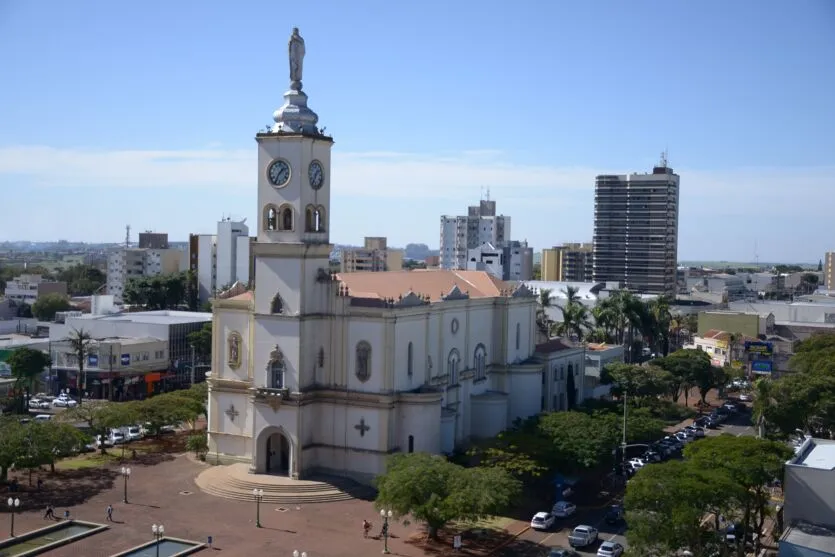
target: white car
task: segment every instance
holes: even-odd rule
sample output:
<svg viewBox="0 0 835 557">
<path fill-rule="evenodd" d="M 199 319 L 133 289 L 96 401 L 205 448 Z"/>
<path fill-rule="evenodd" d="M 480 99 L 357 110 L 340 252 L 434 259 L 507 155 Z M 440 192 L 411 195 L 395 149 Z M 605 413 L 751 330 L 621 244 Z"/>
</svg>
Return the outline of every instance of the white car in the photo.
<svg viewBox="0 0 835 557">
<path fill-rule="evenodd" d="M 40 415 L 36 415 L 33 419 L 36 421 L 40 422 L 52 420 L 53 416 L 49 414 L 38 414 Z"/>
<path fill-rule="evenodd" d="M 126 436 L 119 430 L 114 429 L 109 432 L 108 441 L 109 439 L 110 444 L 115 445 L 121 444 L 126 442 Z"/>
<path fill-rule="evenodd" d="M 639 458 L 633 458 L 627 463 L 634 468 L 639 468 L 643 467 L 646 463 L 643 459 Z"/>
<path fill-rule="evenodd" d="M 52 403 L 54 407 L 63 407 L 72 408 L 77 406 L 77 401 L 66 396 L 66 395 L 62 395 L 54 399 Z"/>
<path fill-rule="evenodd" d="M 570 502 L 566 501 L 559 501 L 553 506 L 551 514 L 557 518 L 564 518 L 572 516 L 576 511 L 576 505 Z"/>
<path fill-rule="evenodd" d="M 750 402 L 751 400 L 751 396 L 747 393 L 740 393 L 738 396 L 739 401 L 744 402 Z"/>
<path fill-rule="evenodd" d="M 620 544 L 616 542 L 610 541 L 604 541 L 599 547 L 597 553 L 597 557 L 620 557 L 624 552 L 624 547 Z"/>
<path fill-rule="evenodd" d="M 128 442 L 139 440 L 143 438 L 144 434 L 141 427 L 137 425 L 133 425 L 122 428 L 122 431 Z"/>
<path fill-rule="evenodd" d="M 536 530 L 547 530 L 554 526 L 555 519 L 556 518 L 549 513 L 545 512 L 539 512 L 534 515 L 531 521 L 530 528 Z"/>
<path fill-rule="evenodd" d="M 47 401 L 37 398 L 30 399 L 28 404 L 29 408 L 36 409 L 49 409 L 51 404 Z"/>
</svg>

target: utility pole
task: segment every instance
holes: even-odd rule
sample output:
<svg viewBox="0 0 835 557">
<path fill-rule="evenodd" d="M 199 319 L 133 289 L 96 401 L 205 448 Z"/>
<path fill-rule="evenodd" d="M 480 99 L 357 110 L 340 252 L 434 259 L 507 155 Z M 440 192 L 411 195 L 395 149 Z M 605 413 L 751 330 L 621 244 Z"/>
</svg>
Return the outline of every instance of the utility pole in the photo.
<svg viewBox="0 0 835 557">
<path fill-rule="evenodd" d="M 621 445 L 622 451 L 622 471 L 625 475 L 626 471 L 626 467 L 627 457 L 626 453 L 627 447 L 627 396 L 625 390 L 622 395 L 623 401 L 623 412 L 622 435 L 622 441 Z"/>
<path fill-rule="evenodd" d="M 190 382 L 192 386 L 195 384 L 195 348 L 194 344 L 191 344 L 191 367 Z"/>
</svg>

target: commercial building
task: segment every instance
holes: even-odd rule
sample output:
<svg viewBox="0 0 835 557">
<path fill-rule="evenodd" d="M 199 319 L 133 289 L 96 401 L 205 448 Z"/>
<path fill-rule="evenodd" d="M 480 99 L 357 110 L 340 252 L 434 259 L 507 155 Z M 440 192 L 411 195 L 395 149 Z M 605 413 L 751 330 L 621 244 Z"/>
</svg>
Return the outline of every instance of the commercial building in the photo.
<svg viewBox="0 0 835 557">
<path fill-rule="evenodd" d="M 114 296 L 116 303 L 123 303 L 124 290 L 128 282 L 132 279 L 177 273 L 186 270 L 186 254 L 183 250 L 171 249 L 123 248 L 111 253 L 108 257 L 107 272 L 107 294 Z"/>
<path fill-rule="evenodd" d="M 99 371 L 110 371 L 110 350 L 119 357 L 119 365 L 114 368 L 119 374 L 140 377 L 149 374 L 148 365 L 161 366 L 160 358 L 155 356 L 159 350 L 165 350 L 164 361 L 166 365 L 152 371 L 169 371 L 174 374 L 170 376 L 149 375 L 141 381 L 147 384 L 155 383 L 167 377 L 173 382 L 181 384 L 191 381 L 191 365 L 202 363 L 188 341 L 189 334 L 200 329 L 213 318 L 209 312 L 154 311 L 100 315 L 89 314 L 65 316 L 64 323 L 52 324 L 48 334 L 52 345 L 54 362 L 59 362 L 59 354 L 68 345 L 67 341 L 77 330 L 88 333 L 96 346 L 104 345 L 108 356 L 93 363 Z M 56 365 L 64 374 L 54 379 L 67 388 L 76 388 L 77 374 L 77 362 L 72 363 L 65 359 L 63 365 Z M 123 354 L 132 354 L 139 353 L 139 360 L 121 364 Z M 122 345 L 132 347 L 126 351 L 120 350 Z M 155 355 L 146 359 L 144 352 Z M 164 345 L 154 343 L 160 340 Z"/>
<path fill-rule="evenodd" d="M 487 199 L 480 201 L 479 205 L 468 207 L 468 214 L 460 216 L 442 216 L 440 230 L 440 268 L 450 270 L 467 270 L 468 251 L 487 243 L 498 248 L 504 246 L 510 239 L 510 227 L 511 221 L 510 216 L 496 215 L 496 201 Z"/>
<path fill-rule="evenodd" d="M 611 363 L 619 363 L 624 361 L 624 347 L 621 345 L 615 345 L 603 343 L 588 343 L 586 346 L 584 376 L 584 387 L 585 393 L 584 398 L 589 399 L 597 399 L 609 397 L 611 390 L 611 385 L 605 384 L 601 384 L 601 373 L 605 366 Z"/>
<path fill-rule="evenodd" d="M 793 458 L 786 463 L 783 484 L 784 500 L 782 521 L 785 528 L 779 544 L 779 557 L 812 557 L 835 556 L 835 441 L 807 437 Z"/>
<path fill-rule="evenodd" d="M 199 300 L 204 303 L 214 296 L 218 291 L 226 288 L 238 281 L 246 285 L 254 274 L 252 251 L 254 239 L 249 237 L 249 230 L 244 220 L 236 221 L 229 218 L 225 218 L 217 223 L 217 234 L 192 234 L 189 238 L 188 268 L 195 273 Z"/>
<path fill-rule="evenodd" d="M 342 249 L 341 254 L 341 272 L 369 272 L 398 271 L 403 269 L 403 250 L 388 248 L 386 237 L 365 237 L 364 246 L 360 248 Z"/>
<path fill-rule="evenodd" d="M 47 294 L 55 293 L 63 295 L 67 295 L 67 283 L 62 281 L 53 281 L 46 279 L 40 275 L 34 274 L 23 274 L 7 282 L 5 290 L 5 296 L 10 300 L 16 303 L 24 303 L 30 305 L 37 301 L 39 298 Z"/>
<path fill-rule="evenodd" d="M 560 282 L 570 281 L 575 282 L 589 282 L 593 280 L 593 243 L 568 243 L 555 247 L 543 249 L 541 261 L 541 280 Z"/>
<path fill-rule="evenodd" d="M 524 242 L 512 241 L 507 243 L 502 247 L 496 247 L 488 242 L 468 251 L 466 270 L 474 270 L 485 271 L 499 279 L 511 281 L 531 280 L 533 272 L 533 250 Z"/>
<path fill-rule="evenodd" d="M 139 233 L 139 240 L 138 247 L 144 249 L 169 249 L 169 241 L 167 233 L 159 233 L 148 231 Z"/>
<path fill-rule="evenodd" d="M 596 177 L 595 194 L 593 276 L 594 282 L 620 281 L 627 290 L 639 293 L 675 296 L 676 284 L 679 203 L 679 177 L 662 157 L 660 164 L 654 168 L 651 174 L 601 175 Z"/>
<path fill-rule="evenodd" d="M 824 257 L 823 262 L 823 284 L 829 291 L 835 290 L 835 252 L 827 252 Z"/>
</svg>

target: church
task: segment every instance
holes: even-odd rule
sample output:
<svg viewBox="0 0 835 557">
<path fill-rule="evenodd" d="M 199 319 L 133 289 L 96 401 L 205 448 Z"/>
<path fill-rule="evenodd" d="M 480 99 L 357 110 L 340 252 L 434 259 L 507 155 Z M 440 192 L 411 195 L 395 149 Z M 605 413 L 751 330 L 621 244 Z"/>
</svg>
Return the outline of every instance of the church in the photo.
<svg viewBox="0 0 835 557">
<path fill-rule="evenodd" d="M 468 439 L 495 436 L 517 418 L 539 413 L 545 406 L 543 369 L 552 361 L 535 353 L 537 299 L 526 286 L 514 287 L 482 271 L 424 270 L 330 274 L 331 162 L 333 139 L 317 127 L 318 117 L 311 109 L 301 80 L 305 45 L 296 28 L 289 41 L 290 85 L 271 129 L 257 134 L 258 233 L 253 248 L 255 275 L 254 290 L 232 292 L 213 301 L 212 371 L 208 374 L 209 394 L 208 414 L 209 462 L 248 464 L 251 472 L 303 478 L 320 473 L 340 475 L 367 482 L 384 471 L 386 456 L 400 452 L 449 453 Z"/>
</svg>

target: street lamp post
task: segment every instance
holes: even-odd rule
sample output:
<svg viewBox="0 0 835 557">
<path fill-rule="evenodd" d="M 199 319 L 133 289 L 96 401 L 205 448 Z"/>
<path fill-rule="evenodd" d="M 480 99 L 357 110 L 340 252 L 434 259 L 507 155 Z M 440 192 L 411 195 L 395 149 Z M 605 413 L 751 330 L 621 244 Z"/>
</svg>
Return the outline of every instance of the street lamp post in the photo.
<svg viewBox="0 0 835 557">
<path fill-rule="evenodd" d="M 9 497 L 7 503 L 11 515 L 10 518 L 11 519 L 10 526 L 10 536 L 11 538 L 15 537 L 14 531 L 14 527 L 15 515 L 16 511 L 20 506 L 21 503 L 19 498 L 15 498 Z"/>
<path fill-rule="evenodd" d="M 127 487 L 129 478 L 131 474 L 131 467 L 121 467 L 121 474 L 123 477 L 124 482 L 123 485 L 123 502 L 128 504 Z"/>
<path fill-rule="evenodd" d="M 622 436 L 622 441 L 621 445 L 622 451 L 622 472 L 625 476 L 626 472 L 627 451 L 627 396 L 625 390 L 622 395 L 623 399 L 623 413 Z"/>
<path fill-rule="evenodd" d="M 156 552 L 156 557 L 159 557 L 160 553 L 160 549 L 159 548 L 161 540 L 164 536 L 165 530 L 164 532 L 164 527 L 162 524 L 156 525 L 158 524 L 152 524 L 152 532 L 156 542 L 155 546 Z"/>
<path fill-rule="evenodd" d="M 292 554 L 293 556 L 294 557 L 308 557 L 308 553 L 304 551 L 294 550 Z"/>
<path fill-rule="evenodd" d="M 392 518 L 393 514 L 391 510 L 381 509 L 380 511 L 380 515 L 383 520 L 382 534 L 384 541 L 384 545 L 383 554 L 389 554 L 390 552 L 388 548 L 389 528 L 389 520 Z"/>
<path fill-rule="evenodd" d="M 256 504 L 256 527 L 261 529 L 260 516 L 260 505 L 264 495 L 263 489 L 257 489 L 257 488 L 252 491 Z"/>
</svg>

